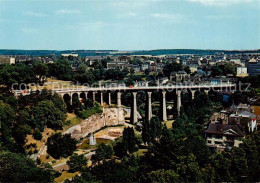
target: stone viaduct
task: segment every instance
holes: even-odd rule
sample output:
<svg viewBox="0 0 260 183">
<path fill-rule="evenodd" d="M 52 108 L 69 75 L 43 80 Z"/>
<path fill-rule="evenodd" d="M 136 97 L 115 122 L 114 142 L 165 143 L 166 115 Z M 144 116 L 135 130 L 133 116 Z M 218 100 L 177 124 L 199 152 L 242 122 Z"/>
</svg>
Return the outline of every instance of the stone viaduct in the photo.
<svg viewBox="0 0 260 183">
<path fill-rule="evenodd" d="M 128 101 L 132 103 L 131 108 L 131 115 L 130 122 L 135 123 L 138 121 L 137 116 L 137 95 L 138 91 L 146 91 L 146 117 L 149 121 L 152 117 L 152 91 L 160 91 L 160 105 L 161 113 L 159 117 L 163 121 L 167 121 L 166 97 L 167 92 L 171 94 L 176 94 L 176 106 L 179 115 L 182 103 L 181 99 L 181 95 L 183 90 L 190 91 L 191 95 L 191 99 L 194 99 L 195 93 L 196 91 L 201 90 L 207 94 L 211 90 L 218 92 L 219 91 L 230 91 L 234 92 L 236 86 L 235 84 L 227 83 L 228 84 L 211 85 L 207 84 L 203 85 L 182 85 L 160 86 L 134 87 L 110 87 L 106 88 L 102 87 L 90 88 L 70 89 L 62 90 L 52 90 L 59 94 L 64 98 L 65 94 L 70 96 L 70 101 L 72 104 L 72 96 L 76 94 L 79 98 L 81 95 L 85 95 L 86 99 L 88 98 L 88 93 L 92 93 L 93 101 L 96 101 L 96 96 L 98 92 L 100 95 L 100 104 L 103 105 L 104 103 L 104 99 L 103 97 L 106 93 L 108 99 L 107 104 L 111 106 L 111 92 L 116 92 L 117 100 L 117 106 L 118 108 L 122 107 L 121 100 L 121 94 L 124 92 L 130 92 L 132 95 L 132 101 Z"/>
</svg>

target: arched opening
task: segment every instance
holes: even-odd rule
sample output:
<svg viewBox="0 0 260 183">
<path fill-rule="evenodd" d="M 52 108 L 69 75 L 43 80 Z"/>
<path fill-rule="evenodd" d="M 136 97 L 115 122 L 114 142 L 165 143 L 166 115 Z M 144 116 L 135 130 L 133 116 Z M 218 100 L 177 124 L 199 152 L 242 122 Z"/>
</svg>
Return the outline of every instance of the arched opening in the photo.
<svg viewBox="0 0 260 183">
<path fill-rule="evenodd" d="M 79 96 L 78 93 L 73 93 L 72 96 L 72 103 L 78 100 L 79 100 Z"/>
<path fill-rule="evenodd" d="M 217 102 L 218 100 L 218 95 L 216 91 L 210 90 L 208 93 L 209 99 L 214 102 Z"/>
<path fill-rule="evenodd" d="M 167 118 L 169 119 L 173 119 L 175 115 L 176 117 L 177 113 L 177 98 L 176 89 L 168 91 L 167 90 L 166 96 L 167 112 Z"/>
<path fill-rule="evenodd" d="M 86 93 L 85 92 L 81 92 L 79 97 L 81 97 L 79 98 L 83 101 L 87 99 Z"/>
<path fill-rule="evenodd" d="M 194 98 L 195 98 L 202 93 L 201 92 L 200 90 L 196 90 L 195 95 L 194 93 Z"/>
</svg>

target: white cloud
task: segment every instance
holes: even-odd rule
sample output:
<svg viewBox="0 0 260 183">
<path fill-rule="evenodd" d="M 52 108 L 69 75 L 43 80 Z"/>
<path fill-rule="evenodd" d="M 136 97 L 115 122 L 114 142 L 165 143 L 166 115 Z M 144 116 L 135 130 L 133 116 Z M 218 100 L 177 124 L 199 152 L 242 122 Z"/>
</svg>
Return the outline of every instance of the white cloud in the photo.
<svg viewBox="0 0 260 183">
<path fill-rule="evenodd" d="M 75 10 L 61 9 L 62 10 L 58 10 L 53 13 L 57 14 L 81 14 L 81 11 L 79 10 Z"/>
<path fill-rule="evenodd" d="M 163 19 L 171 22 L 178 23 L 182 22 L 183 21 L 187 21 L 187 19 L 184 15 L 176 13 L 177 14 L 161 13 L 153 13 L 149 15 L 151 16 L 151 17 L 159 19 Z"/>
<path fill-rule="evenodd" d="M 30 11 L 23 12 L 25 13 L 23 14 L 27 15 L 35 17 L 44 17 L 48 15 L 42 13 Z"/>
<path fill-rule="evenodd" d="M 133 17 L 137 16 L 136 15 L 136 13 L 132 12 L 130 12 L 125 15 L 127 15 Z"/>
<path fill-rule="evenodd" d="M 111 0 L 110 2 L 109 0 L 109 5 L 115 8 L 120 8 L 118 9 L 122 8 L 131 9 L 142 8 L 152 4 L 153 3 L 158 3 L 164 0 Z"/>
<path fill-rule="evenodd" d="M 219 20 L 228 19 L 232 19 L 236 18 L 236 16 L 230 15 L 209 15 L 205 17 L 212 20 Z"/>
<path fill-rule="evenodd" d="M 117 18 L 121 19 L 122 18 L 130 18 L 137 17 L 137 14 L 133 12 L 130 12 L 126 13 L 121 13 L 117 15 Z"/>
<path fill-rule="evenodd" d="M 260 0 L 188 0 L 189 2 L 193 2 L 198 3 L 209 6 L 226 6 L 234 4 L 247 3 L 253 2 L 253 1 L 257 2 L 257 1 L 259 2 Z"/>
</svg>

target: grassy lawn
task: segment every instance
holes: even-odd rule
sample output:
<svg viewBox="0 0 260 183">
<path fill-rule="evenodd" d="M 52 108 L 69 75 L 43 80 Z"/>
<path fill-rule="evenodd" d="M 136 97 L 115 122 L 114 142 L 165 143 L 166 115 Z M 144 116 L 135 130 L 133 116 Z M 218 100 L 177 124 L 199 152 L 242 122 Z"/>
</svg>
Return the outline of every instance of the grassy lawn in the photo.
<svg viewBox="0 0 260 183">
<path fill-rule="evenodd" d="M 77 117 L 75 114 L 71 113 L 67 113 L 67 119 L 65 120 L 70 120 L 70 124 L 69 125 L 65 125 L 63 128 L 63 131 L 65 131 L 71 127 L 81 123 L 83 120 L 83 119 Z"/>
<path fill-rule="evenodd" d="M 144 73 L 142 72 L 135 72 L 134 75 L 144 75 Z"/>
<path fill-rule="evenodd" d="M 100 145 L 101 143 L 108 144 L 114 142 L 111 140 L 100 138 L 96 138 L 96 140 L 97 144 L 95 145 L 89 145 L 89 139 L 84 140 L 84 142 L 79 146 L 77 147 L 80 149 L 90 149 L 97 148 L 99 144 Z"/>
<path fill-rule="evenodd" d="M 147 153 L 148 149 L 137 149 L 139 150 L 133 153 L 135 156 L 143 156 L 146 151 Z"/>
<path fill-rule="evenodd" d="M 55 160 L 54 158 L 47 154 L 46 154 L 42 156 L 40 156 L 40 159 L 42 163 L 46 163 L 51 162 Z M 48 158 L 47 159 L 47 157 L 48 157 Z"/>
<path fill-rule="evenodd" d="M 67 171 L 63 171 L 61 176 L 55 179 L 55 182 L 63 182 L 67 179 L 70 179 L 79 174 L 79 172 L 71 173 L 70 173 Z"/>
<path fill-rule="evenodd" d="M 82 88 L 82 86 L 79 86 L 75 85 L 70 81 L 56 80 L 58 79 L 47 78 L 47 82 L 43 85 L 45 86 L 31 86 L 32 91 L 33 90 L 46 88 L 47 89 L 71 89 Z"/>
<path fill-rule="evenodd" d="M 165 126 L 169 129 L 173 128 L 172 127 L 172 122 L 173 124 L 174 120 L 171 120 L 169 121 L 164 122 L 162 123 L 167 125 Z"/>
<path fill-rule="evenodd" d="M 54 166 L 68 161 L 69 160 L 69 156 L 68 158 L 63 158 L 55 160 L 55 162 L 53 161 L 54 162 L 50 165 Z"/>
</svg>

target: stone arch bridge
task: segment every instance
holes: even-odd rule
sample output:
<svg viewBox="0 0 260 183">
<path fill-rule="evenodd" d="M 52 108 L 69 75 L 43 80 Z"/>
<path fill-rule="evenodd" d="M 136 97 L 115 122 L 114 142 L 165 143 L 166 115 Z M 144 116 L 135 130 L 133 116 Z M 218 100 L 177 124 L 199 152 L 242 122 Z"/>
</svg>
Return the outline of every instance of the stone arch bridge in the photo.
<svg viewBox="0 0 260 183">
<path fill-rule="evenodd" d="M 159 117 L 163 121 L 167 121 L 166 97 L 166 93 L 176 95 L 176 101 L 177 105 L 176 106 L 179 115 L 182 103 L 181 100 L 181 95 L 183 91 L 187 91 L 191 93 L 191 99 L 194 99 L 195 93 L 197 91 L 204 91 L 207 95 L 209 91 L 213 91 L 217 92 L 222 91 L 229 91 L 234 92 L 236 88 L 236 84 L 228 83 L 227 84 L 211 85 L 213 84 L 195 85 L 182 85 L 160 86 L 155 86 L 133 87 L 126 87 L 122 86 L 114 87 L 101 87 L 87 88 L 89 87 L 74 89 L 61 89 L 51 90 L 61 95 L 64 100 L 65 95 L 70 96 L 70 102 L 72 103 L 73 94 L 79 97 L 85 96 L 88 100 L 88 94 L 92 92 L 92 100 L 96 102 L 96 96 L 99 92 L 100 96 L 100 104 L 103 105 L 104 101 L 103 95 L 107 95 L 107 104 L 111 106 L 111 92 L 116 92 L 117 97 L 116 102 L 118 108 L 122 107 L 121 100 L 121 94 L 124 92 L 131 92 L 132 96 L 131 106 L 131 116 L 130 121 L 135 124 L 138 120 L 137 115 L 137 94 L 140 90 L 146 92 L 146 117 L 149 121 L 152 117 L 152 102 L 151 98 L 153 97 L 153 91 L 159 91 L 160 95 L 160 105 L 161 113 Z M 20 95 L 17 93 L 16 91 L 16 95 Z"/>
</svg>

